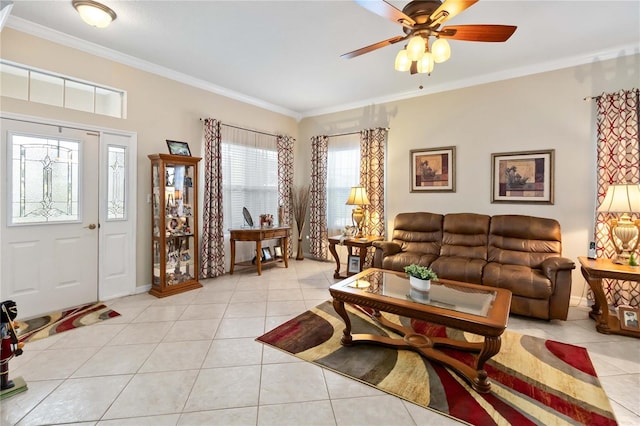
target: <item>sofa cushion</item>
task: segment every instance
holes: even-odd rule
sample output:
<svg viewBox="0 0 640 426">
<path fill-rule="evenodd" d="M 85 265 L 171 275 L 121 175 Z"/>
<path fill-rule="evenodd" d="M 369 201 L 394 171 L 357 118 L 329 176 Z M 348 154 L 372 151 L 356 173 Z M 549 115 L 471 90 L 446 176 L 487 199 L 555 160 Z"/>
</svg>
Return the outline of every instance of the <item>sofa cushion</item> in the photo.
<svg viewBox="0 0 640 426">
<path fill-rule="evenodd" d="M 491 218 L 489 234 L 488 251 L 488 261 L 504 264 L 525 266 L 531 268 L 540 268 L 543 261 L 547 258 L 561 256 L 561 236 L 560 225 L 556 220 L 529 216 L 511 215 L 498 215 Z"/>
<path fill-rule="evenodd" d="M 401 252 L 394 255 L 385 257 L 382 262 L 382 268 L 384 269 L 404 272 L 404 267 L 411 264 L 418 264 L 424 266 L 429 266 L 438 256 L 431 254 L 431 255 L 418 252 Z"/>
<path fill-rule="evenodd" d="M 394 223 L 394 228 L 392 241 L 400 245 L 402 252 L 415 252 L 430 255 L 439 255 L 442 238 L 442 229 L 443 215 L 423 212 L 415 213 L 401 213 L 396 216 Z M 405 265 L 412 263 L 411 261 Z"/>
<path fill-rule="evenodd" d="M 487 245 L 490 222 L 490 216 L 470 213 L 446 214 L 443 221 L 443 235 L 440 256 L 453 256 L 465 258 L 487 260 Z"/>
<path fill-rule="evenodd" d="M 521 265 L 502 264 L 494 262 L 490 262 L 484 266 L 482 278 L 482 284 L 494 287 L 503 288 L 510 290 L 514 296 L 520 296 L 535 299 L 548 299 L 553 292 L 551 281 L 538 269 L 534 269 Z"/>
</svg>

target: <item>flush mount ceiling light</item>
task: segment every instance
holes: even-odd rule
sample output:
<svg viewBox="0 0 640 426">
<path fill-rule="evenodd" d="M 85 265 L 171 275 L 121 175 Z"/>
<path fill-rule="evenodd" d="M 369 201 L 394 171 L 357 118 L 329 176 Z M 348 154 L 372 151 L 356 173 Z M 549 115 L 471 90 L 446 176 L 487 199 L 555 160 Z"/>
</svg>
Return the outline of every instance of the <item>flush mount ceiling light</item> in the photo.
<svg viewBox="0 0 640 426">
<path fill-rule="evenodd" d="M 116 13 L 108 7 L 95 1 L 89 0 L 73 0 L 72 3 L 73 7 L 77 10 L 81 17 L 87 24 L 100 28 L 106 28 L 111 22 L 117 18 Z"/>
</svg>

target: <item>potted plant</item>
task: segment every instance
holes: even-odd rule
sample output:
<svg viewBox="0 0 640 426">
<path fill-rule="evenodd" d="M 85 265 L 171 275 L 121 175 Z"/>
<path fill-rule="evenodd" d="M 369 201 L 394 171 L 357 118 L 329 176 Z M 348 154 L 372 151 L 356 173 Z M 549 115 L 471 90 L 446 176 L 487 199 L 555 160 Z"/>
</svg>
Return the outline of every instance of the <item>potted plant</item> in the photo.
<svg viewBox="0 0 640 426">
<path fill-rule="evenodd" d="M 404 267 L 405 272 L 409 277 L 411 286 L 419 290 L 426 291 L 430 289 L 431 280 L 434 279 L 434 280 L 438 278 L 437 275 L 431 268 L 414 264 L 409 265 Z"/>
</svg>

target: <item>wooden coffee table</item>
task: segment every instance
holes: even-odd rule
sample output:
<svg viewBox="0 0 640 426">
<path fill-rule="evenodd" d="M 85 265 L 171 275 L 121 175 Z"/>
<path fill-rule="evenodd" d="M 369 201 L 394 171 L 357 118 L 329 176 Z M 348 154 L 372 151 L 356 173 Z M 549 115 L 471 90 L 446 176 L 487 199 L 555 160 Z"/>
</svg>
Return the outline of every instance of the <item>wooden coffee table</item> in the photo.
<svg viewBox="0 0 640 426">
<path fill-rule="evenodd" d="M 484 364 L 499 351 L 501 346 L 501 336 L 506 328 L 510 309 L 511 294 L 509 290 L 447 280 L 433 281 L 429 292 L 418 292 L 412 289 L 406 276 L 402 273 L 371 268 L 337 283 L 329 288 L 334 308 L 344 321 L 346 326 L 341 341 L 346 347 L 356 343 L 370 343 L 402 349 L 413 350 L 425 357 L 448 366 L 467 380 L 476 391 L 485 393 L 491 390 Z M 416 333 L 413 329 L 396 324 L 383 317 L 379 312 L 386 312 L 434 323 L 479 335 L 484 337 L 483 342 L 470 342 L 441 337 L 431 337 Z M 374 313 L 369 316 L 384 327 L 404 337 L 394 338 L 370 334 L 351 334 L 351 323 L 345 308 L 345 303 L 372 308 Z M 471 367 L 439 350 L 438 346 L 477 353 L 475 366 Z"/>
</svg>

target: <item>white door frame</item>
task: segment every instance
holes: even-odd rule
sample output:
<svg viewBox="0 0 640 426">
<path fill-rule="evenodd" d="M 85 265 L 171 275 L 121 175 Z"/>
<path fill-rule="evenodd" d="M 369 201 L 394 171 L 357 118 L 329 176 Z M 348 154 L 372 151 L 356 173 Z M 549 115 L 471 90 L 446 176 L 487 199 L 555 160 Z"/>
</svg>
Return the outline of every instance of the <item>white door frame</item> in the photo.
<svg viewBox="0 0 640 426">
<path fill-rule="evenodd" d="M 99 133 L 100 154 L 99 159 L 100 168 L 99 181 L 99 213 L 100 226 L 98 240 L 98 298 L 102 301 L 136 293 L 136 263 L 137 255 L 136 251 L 137 191 L 137 133 L 127 131 L 33 116 L 0 111 L 0 117 L 37 124 L 59 126 Z M 127 190 L 125 196 L 125 205 L 127 206 L 126 221 L 121 221 L 113 239 L 109 239 L 109 224 L 106 220 L 106 180 L 107 148 L 109 144 L 126 145 L 128 154 L 127 159 Z M 122 259 L 126 259 L 126 264 L 118 260 L 114 262 L 108 250 L 113 252 L 124 246 L 127 251 L 125 257 L 120 253 Z M 4 176 L 6 171 L 0 162 L 0 176 Z M 7 212 L 0 210 L 0 223 Z M 109 244 L 109 241 L 120 240 L 119 244 Z M 2 243 L 2 235 L 0 235 L 0 246 Z"/>
</svg>

